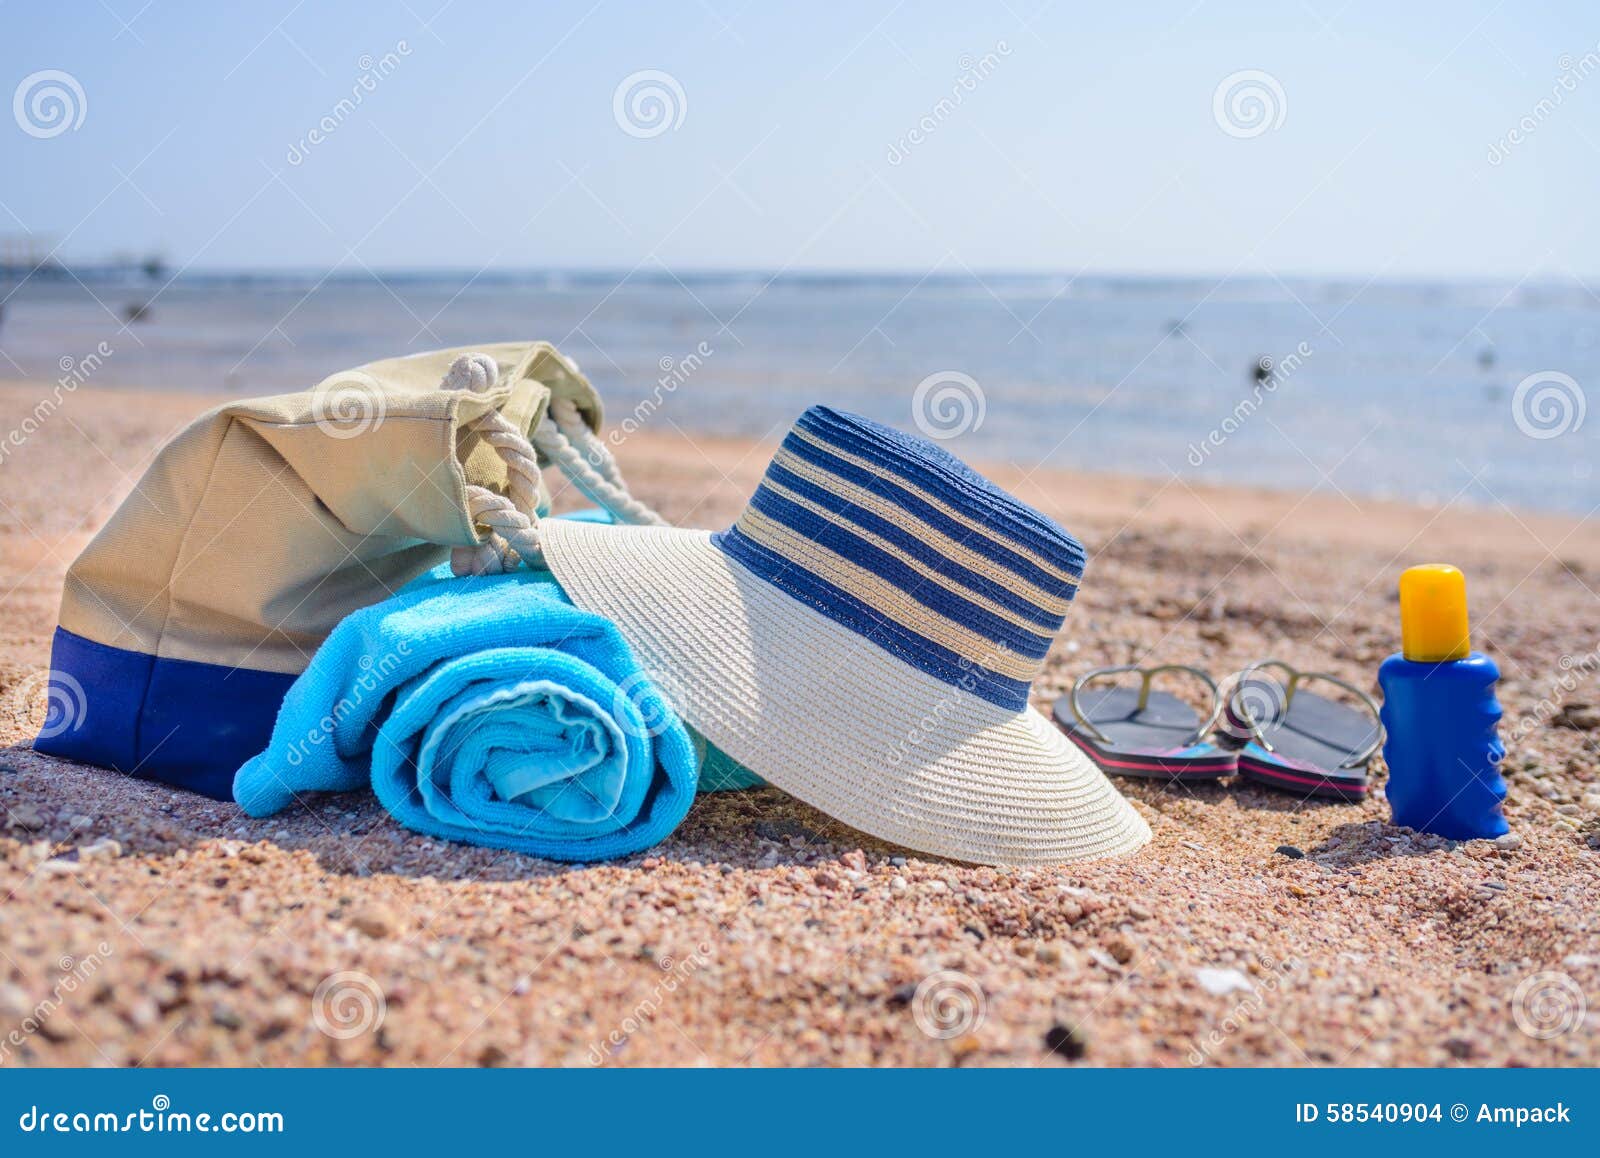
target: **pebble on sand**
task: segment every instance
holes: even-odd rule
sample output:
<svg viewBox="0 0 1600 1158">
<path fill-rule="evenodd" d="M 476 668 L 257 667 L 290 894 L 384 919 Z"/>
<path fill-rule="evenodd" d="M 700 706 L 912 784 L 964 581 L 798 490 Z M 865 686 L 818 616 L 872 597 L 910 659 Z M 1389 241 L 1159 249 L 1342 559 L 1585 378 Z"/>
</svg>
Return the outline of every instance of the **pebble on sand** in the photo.
<svg viewBox="0 0 1600 1158">
<path fill-rule="evenodd" d="M 122 855 L 123 849 L 119 841 L 109 837 L 103 837 L 78 849 L 78 856 L 80 861 L 89 861 L 112 860 Z"/>
<path fill-rule="evenodd" d="M 1052 1054 L 1056 1054 L 1068 1060 L 1078 1060 L 1084 1057 L 1088 1050 L 1088 1038 L 1077 1026 L 1058 1023 L 1051 1026 L 1044 1036 L 1044 1044 L 1047 1051 Z"/>
<path fill-rule="evenodd" d="M 37 831 L 43 827 L 45 822 L 40 810 L 32 805 L 24 804 L 11 809 L 7 817 L 7 826 L 29 832 Z"/>
<path fill-rule="evenodd" d="M 1253 987 L 1248 977 L 1238 969 L 1228 968 L 1202 967 L 1195 971 L 1196 981 L 1212 996 L 1224 996 L 1237 990 L 1250 991 Z"/>
<path fill-rule="evenodd" d="M 395 930 L 395 918 L 386 908 L 376 905 L 369 905 L 352 912 L 346 919 L 350 925 L 367 936 L 376 939 L 382 939 L 392 934 Z"/>
<path fill-rule="evenodd" d="M 1551 719 L 1552 726 L 1563 727 L 1581 731 L 1589 731 L 1600 728 L 1600 705 L 1584 703 L 1570 703 L 1565 705 Z"/>
</svg>

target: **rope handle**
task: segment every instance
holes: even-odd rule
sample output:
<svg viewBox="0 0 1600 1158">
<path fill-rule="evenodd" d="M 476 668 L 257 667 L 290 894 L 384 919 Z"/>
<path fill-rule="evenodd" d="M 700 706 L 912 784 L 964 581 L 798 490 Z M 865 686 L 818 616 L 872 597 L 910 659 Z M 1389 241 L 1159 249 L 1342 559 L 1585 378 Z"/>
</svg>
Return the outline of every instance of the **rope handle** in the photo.
<svg viewBox="0 0 1600 1158">
<path fill-rule="evenodd" d="M 468 513 L 484 537 L 479 544 L 451 549 L 452 572 L 457 575 L 498 574 L 521 566 L 542 567 L 537 506 L 541 480 L 540 458 L 559 467 L 583 495 L 621 522 L 638 525 L 666 525 L 665 519 L 630 493 L 610 449 L 593 433 L 570 398 L 553 398 L 530 440 L 498 410 L 490 410 L 467 425 L 496 451 L 508 470 L 507 494 L 474 483 L 466 486 Z M 498 365 L 485 353 L 470 353 L 457 358 L 441 383 L 441 389 L 485 393 L 498 383 Z"/>
</svg>

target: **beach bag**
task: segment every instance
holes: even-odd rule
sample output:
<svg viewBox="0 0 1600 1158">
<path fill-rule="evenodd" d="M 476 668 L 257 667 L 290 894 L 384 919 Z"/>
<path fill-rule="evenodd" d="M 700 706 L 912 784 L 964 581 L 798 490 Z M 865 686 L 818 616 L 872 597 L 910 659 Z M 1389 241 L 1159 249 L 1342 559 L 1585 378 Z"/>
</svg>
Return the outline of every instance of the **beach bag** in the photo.
<svg viewBox="0 0 1600 1158">
<path fill-rule="evenodd" d="M 657 522 L 655 514 L 629 498 L 602 440 L 600 399 L 576 366 L 544 341 L 464 347 L 383 360 L 333 375 L 309 391 L 228 403 L 199 417 L 161 450 L 137 486 L 68 570 L 52 652 L 48 713 L 34 749 L 226 799 L 237 767 L 266 747 L 282 698 L 323 640 L 350 613 L 381 601 L 421 574 L 448 560 L 459 574 L 510 570 L 537 547 L 538 518 L 548 512 L 549 493 L 539 468 L 557 461 L 586 495 L 621 521 Z"/>
</svg>

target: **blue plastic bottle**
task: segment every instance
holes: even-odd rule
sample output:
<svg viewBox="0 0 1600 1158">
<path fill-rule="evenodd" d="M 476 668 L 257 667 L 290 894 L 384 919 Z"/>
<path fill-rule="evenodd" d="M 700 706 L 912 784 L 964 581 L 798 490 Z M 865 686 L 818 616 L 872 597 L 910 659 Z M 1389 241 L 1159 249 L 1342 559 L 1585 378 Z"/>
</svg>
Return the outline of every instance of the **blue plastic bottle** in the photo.
<svg viewBox="0 0 1600 1158">
<path fill-rule="evenodd" d="M 1464 577 L 1454 566 L 1432 564 L 1408 569 L 1399 579 L 1403 651 L 1384 660 L 1378 677 L 1385 696 L 1381 714 L 1386 733 L 1384 752 L 1390 773 L 1386 791 L 1395 824 L 1457 840 L 1498 837 L 1510 831 L 1501 807 L 1508 791 L 1498 769 L 1505 752 L 1496 730 L 1502 711 L 1493 690 L 1500 673 L 1490 657 L 1471 651 Z"/>
</svg>

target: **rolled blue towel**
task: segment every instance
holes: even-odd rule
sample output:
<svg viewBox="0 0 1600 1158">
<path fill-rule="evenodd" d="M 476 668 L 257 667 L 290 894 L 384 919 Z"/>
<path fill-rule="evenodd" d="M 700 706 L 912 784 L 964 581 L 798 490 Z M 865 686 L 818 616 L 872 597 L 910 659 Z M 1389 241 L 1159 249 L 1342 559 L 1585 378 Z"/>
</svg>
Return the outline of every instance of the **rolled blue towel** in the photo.
<svg viewBox="0 0 1600 1158">
<path fill-rule="evenodd" d="M 527 570 L 496 576 L 452 577 L 443 566 L 408 585 L 388 601 L 351 614 L 334 630 L 286 696 L 267 750 L 238 769 L 233 797 L 253 817 L 275 814 L 303 791 L 371 788 L 399 823 L 428 835 L 567 861 L 591 861 L 626 855 L 655 845 L 676 827 L 692 803 L 698 781 L 696 742 L 642 670 L 610 621 L 574 607 L 548 572 Z"/>
</svg>

